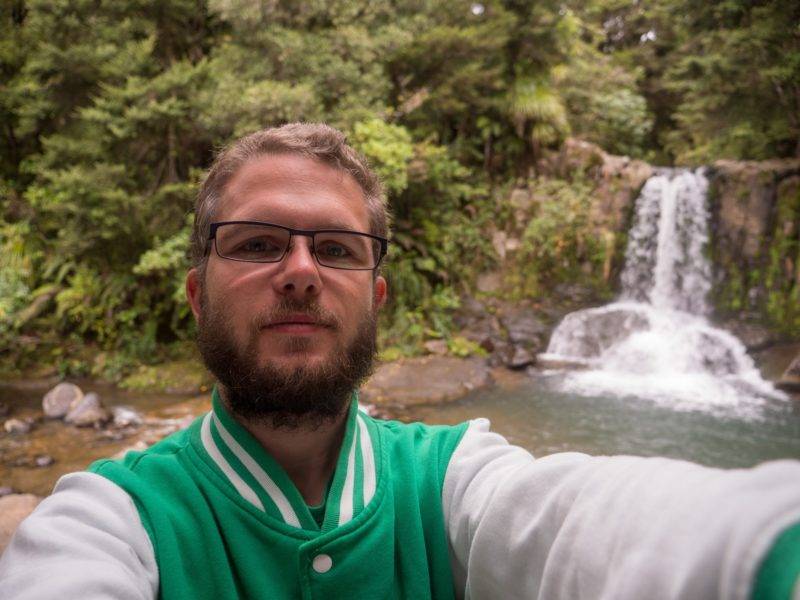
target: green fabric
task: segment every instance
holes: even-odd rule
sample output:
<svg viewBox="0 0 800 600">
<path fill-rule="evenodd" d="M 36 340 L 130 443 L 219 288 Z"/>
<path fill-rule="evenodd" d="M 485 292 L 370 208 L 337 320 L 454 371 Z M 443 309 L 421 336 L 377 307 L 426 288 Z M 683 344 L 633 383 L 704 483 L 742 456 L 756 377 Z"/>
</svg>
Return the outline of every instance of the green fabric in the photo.
<svg viewBox="0 0 800 600">
<path fill-rule="evenodd" d="M 777 539 L 760 566 L 756 579 L 752 596 L 753 600 L 791 600 L 794 591 L 800 588 L 800 521 L 784 531 Z"/>
<path fill-rule="evenodd" d="M 314 520 L 319 527 L 321 527 L 323 523 L 325 514 L 325 501 L 323 503 L 317 506 L 309 506 L 308 508 Z"/>
<path fill-rule="evenodd" d="M 197 419 L 188 429 L 175 434 L 143 452 L 130 452 L 120 461 L 102 460 L 89 468 L 117 484 L 132 497 L 155 550 L 160 577 L 161 599 L 308 598 L 452 598 L 454 594 L 441 499 L 444 476 L 451 457 L 467 426 L 446 427 L 375 420 L 363 414 L 358 417 L 369 435 L 364 439 L 357 423 L 356 399 L 351 409 L 340 455 L 325 503 L 321 527 L 284 471 L 247 431 L 231 418 L 215 396 L 214 413 L 221 427 L 217 427 L 213 417 Z M 301 527 L 289 525 L 242 459 L 225 442 L 226 431 L 277 485 L 297 515 Z M 204 431 L 243 484 L 252 488 L 263 509 L 247 500 L 203 444 Z M 374 458 L 376 482 L 372 499 L 364 507 L 363 496 L 367 494 L 365 456 Z M 352 519 L 340 525 L 338 520 L 348 484 L 352 490 Z M 312 562 L 319 553 L 331 556 L 334 565 L 327 573 L 316 573 Z M 351 446 L 354 450 L 349 485 L 346 480 Z"/>
</svg>

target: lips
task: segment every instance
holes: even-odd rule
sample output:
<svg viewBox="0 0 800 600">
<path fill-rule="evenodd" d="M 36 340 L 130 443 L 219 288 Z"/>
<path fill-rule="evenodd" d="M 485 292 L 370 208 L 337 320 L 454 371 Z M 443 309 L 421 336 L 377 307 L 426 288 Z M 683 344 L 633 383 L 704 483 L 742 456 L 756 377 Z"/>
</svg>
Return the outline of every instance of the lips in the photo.
<svg viewBox="0 0 800 600">
<path fill-rule="evenodd" d="M 300 314 L 293 314 L 271 319 L 264 328 L 278 331 L 297 332 L 311 332 L 323 328 L 331 328 L 331 325 L 321 320 L 308 315 Z"/>
</svg>

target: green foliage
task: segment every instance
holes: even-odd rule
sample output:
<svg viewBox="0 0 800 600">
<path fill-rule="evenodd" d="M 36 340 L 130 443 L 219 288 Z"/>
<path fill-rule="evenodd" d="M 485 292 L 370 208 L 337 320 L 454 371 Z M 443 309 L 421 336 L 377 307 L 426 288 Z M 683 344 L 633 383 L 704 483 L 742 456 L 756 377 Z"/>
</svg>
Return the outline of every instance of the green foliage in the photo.
<svg viewBox="0 0 800 600">
<path fill-rule="evenodd" d="M 721 156 L 759 158 L 800 153 L 800 46 L 798 5 L 789 1 L 700 3 L 695 0 L 591 0 L 587 2 L 486 0 L 481 11 L 460 0 L 434 2 L 343 0 L 305 2 L 229 0 L 96 3 L 88 0 L 13 0 L 0 13 L 0 137 L 0 338 L 3 348 L 29 348 L 31 356 L 49 356 L 66 372 L 105 371 L 121 378 L 130 362 L 159 360 L 157 349 L 190 338 L 193 322 L 183 298 L 191 207 L 198 179 L 218 147 L 249 131 L 294 120 L 323 120 L 343 129 L 383 176 L 395 221 L 394 242 L 385 269 L 392 288 L 385 343 L 406 352 L 431 337 L 448 339 L 453 353 L 467 352 L 451 337 L 453 300 L 496 261 L 487 232 L 499 218 L 491 191 L 514 177 L 529 178 L 568 134 L 587 138 L 618 154 L 680 162 L 709 161 Z M 528 291 L 570 278 L 597 281 L 609 247 L 595 238 L 588 215 L 588 190 L 580 181 L 570 185 L 541 177 L 536 180 L 537 212 L 525 231 L 522 259 L 528 263 L 519 283 Z M 793 234 L 777 235 L 764 275 L 771 283 L 768 310 L 781 323 L 796 323 L 796 288 L 786 286 L 787 256 L 796 265 Z M 109 358 L 100 366 L 70 354 L 87 343 Z"/>
<path fill-rule="evenodd" d="M 0 341 L 9 341 L 9 336 L 16 328 L 14 316 L 27 305 L 32 291 L 31 287 L 33 280 L 33 255 L 26 250 L 26 238 L 29 233 L 28 224 L 23 222 L 15 224 L 11 224 L 0 222 Z"/>
<path fill-rule="evenodd" d="M 389 124 L 377 119 L 372 119 L 368 121 L 356 123 L 350 140 L 354 147 L 362 153 L 368 160 L 380 177 L 388 193 L 393 194 L 400 194 L 405 190 L 408 184 L 408 164 L 414 154 L 411 136 L 405 127 Z"/>
<path fill-rule="evenodd" d="M 603 279 L 603 264 L 608 258 L 607 254 L 613 251 L 613 244 L 604 243 L 595 228 L 591 218 L 592 189 L 586 183 L 579 180 L 571 182 L 545 178 L 539 178 L 528 183 L 532 190 L 535 209 L 523 233 L 518 258 L 519 272 L 524 274 L 519 282 L 521 289 L 531 296 L 539 295 L 550 286 L 562 282 L 580 280 L 582 284 L 592 285 L 600 291 L 607 284 Z"/>
<path fill-rule="evenodd" d="M 593 11 L 605 31 L 604 50 L 632 68 L 642 69 L 638 87 L 654 117 L 654 128 L 648 144 L 666 160 L 689 164 L 710 162 L 718 158 L 763 159 L 778 156 L 800 156 L 800 5 L 790 0 L 769 0 L 757 3 L 740 0 L 704 3 L 693 0 L 658 0 L 646 3 L 606 0 L 594 3 Z"/>
</svg>

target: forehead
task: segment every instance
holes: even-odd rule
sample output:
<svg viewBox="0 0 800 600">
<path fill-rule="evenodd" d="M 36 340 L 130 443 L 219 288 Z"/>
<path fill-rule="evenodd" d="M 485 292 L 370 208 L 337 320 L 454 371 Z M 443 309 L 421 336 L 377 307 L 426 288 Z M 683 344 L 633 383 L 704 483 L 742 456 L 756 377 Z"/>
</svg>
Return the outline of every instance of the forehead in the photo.
<svg viewBox="0 0 800 600">
<path fill-rule="evenodd" d="M 220 204 L 215 212 L 215 221 L 246 220 L 260 220 L 297 228 L 342 228 L 363 231 L 369 230 L 369 219 L 364 192 L 351 174 L 317 160 L 293 154 L 268 154 L 249 159 L 233 176 L 224 189 Z"/>
</svg>

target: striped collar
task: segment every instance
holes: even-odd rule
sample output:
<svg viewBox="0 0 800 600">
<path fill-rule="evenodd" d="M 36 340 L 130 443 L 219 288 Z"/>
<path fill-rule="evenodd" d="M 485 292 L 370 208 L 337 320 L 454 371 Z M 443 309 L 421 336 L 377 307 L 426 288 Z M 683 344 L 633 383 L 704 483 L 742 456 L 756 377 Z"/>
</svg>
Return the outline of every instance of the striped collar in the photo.
<svg viewBox="0 0 800 600">
<path fill-rule="evenodd" d="M 377 484 L 376 433 L 373 424 L 358 411 L 357 393 L 354 393 L 348 413 L 345 433 L 336 467 L 326 500 L 326 511 L 322 526 L 318 526 L 303 498 L 284 470 L 247 430 L 238 423 L 226 410 L 215 387 L 212 396 L 212 410 L 202 418 L 199 444 L 204 454 L 221 474 L 225 483 L 230 485 L 239 496 L 258 510 L 296 528 L 326 532 L 353 520 L 368 504 L 375 494 Z"/>
</svg>

